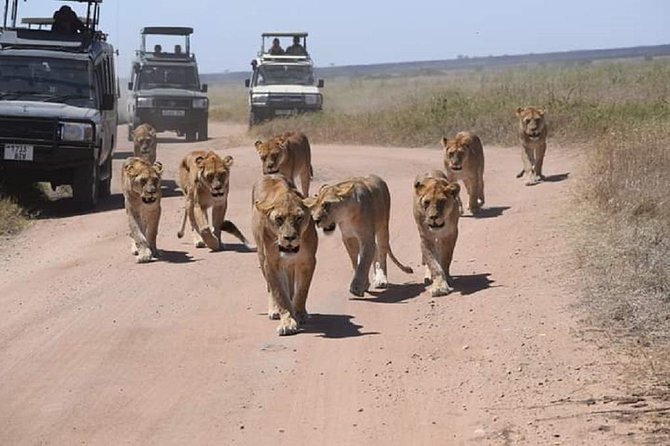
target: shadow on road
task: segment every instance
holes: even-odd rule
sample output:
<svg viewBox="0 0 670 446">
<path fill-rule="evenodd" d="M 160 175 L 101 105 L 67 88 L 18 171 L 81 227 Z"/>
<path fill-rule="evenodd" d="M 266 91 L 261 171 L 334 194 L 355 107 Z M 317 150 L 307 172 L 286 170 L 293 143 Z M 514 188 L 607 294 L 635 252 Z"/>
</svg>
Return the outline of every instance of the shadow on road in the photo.
<svg viewBox="0 0 670 446">
<path fill-rule="evenodd" d="M 487 207 L 480 209 L 475 213 L 470 215 L 464 215 L 464 217 L 468 217 L 478 219 L 494 218 L 502 215 L 504 211 L 510 209 L 510 206 L 500 206 L 496 207 Z"/>
<path fill-rule="evenodd" d="M 569 178 L 570 172 L 566 173 L 552 175 L 546 176 L 545 175 L 544 182 L 560 182 L 565 180 Z"/>
<path fill-rule="evenodd" d="M 369 290 L 368 292 L 373 298 L 351 298 L 351 300 L 376 303 L 383 303 L 390 304 L 401 303 L 419 296 L 424 291 L 426 287 L 425 285 L 416 283 L 408 283 L 404 284 L 389 284 L 389 288 L 381 290 Z"/>
<path fill-rule="evenodd" d="M 160 256 L 159 261 L 163 261 L 169 263 L 182 264 L 186 263 L 190 263 L 198 261 L 194 259 L 188 252 L 182 251 L 175 251 L 160 249 Z"/>
<path fill-rule="evenodd" d="M 319 335 L 318 337 L 337 339 L 347 338 L 379 334 L 379 332 L 362 332 L 361 329 L 363 327 L 352 322 L 353 316 L 347 315 L 335 315 L 311 314 L 308 321 L 302 328 L 302 333 L 311 333 Z"/>
<path fill-rule="evenodd" d="M 496 281 L 489 279 L 490 273 L 482 273 L 480 274 L 453 276 L 454 282 L 454 289 L 464 295 L 469 295 L 491 287 L 491 284 Z"/>
</svg>

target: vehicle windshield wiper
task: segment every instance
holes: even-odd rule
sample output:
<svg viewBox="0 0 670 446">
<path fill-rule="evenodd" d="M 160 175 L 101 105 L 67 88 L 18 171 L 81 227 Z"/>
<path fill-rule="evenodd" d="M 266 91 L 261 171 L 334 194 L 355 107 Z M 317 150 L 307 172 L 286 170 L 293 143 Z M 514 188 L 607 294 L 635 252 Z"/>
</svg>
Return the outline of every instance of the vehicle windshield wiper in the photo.
<svg viewBox="0 0 670 446">
<path fill-rule="evenodd" d="M 45 93 L 37 91 L 31 91 L 25 90 L 27 91 L 6 91 L 0 92 L 0 99 L 4 99 L 9 96 L 17 96 L 13 99 L 18 99 L 19 97 L 33 95 L 44 95 Z"/>
<path fill-rule="evenodd" d="M 65 94 L 61 95 L 55 95 L 47 98 L 42 102 L 58 102 L 75 99 L 90 99 L 90 97 L 86 95 L 76 94 Z"/>
</svg>

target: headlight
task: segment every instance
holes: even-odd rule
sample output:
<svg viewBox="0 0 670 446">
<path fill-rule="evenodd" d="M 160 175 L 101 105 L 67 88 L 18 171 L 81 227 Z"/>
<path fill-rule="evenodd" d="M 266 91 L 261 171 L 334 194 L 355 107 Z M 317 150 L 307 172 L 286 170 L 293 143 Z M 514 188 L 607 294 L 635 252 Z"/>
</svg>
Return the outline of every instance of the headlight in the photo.
<svg viewBox="0 0 670 446">
<path fill-rule="evenodd" d="M 321 95 L 315 94 L 307 94 L 309 95 L 305 95 L 305 104 L 308 105 L 320 105 L 321 103 Z"/>
<path fill-rule="evenodd" d="M 208 107 L 208 99 L 206 98 L 195 98 L 197 99 L 193 99 L 192 106 L 194 108 L 200 109 L 204 109 Z"/>
<path fill-rule="evenodd" d="M 268 100 L 269 96 L 268 94 L 256 94 L 252 95 L 252 103 L 257 104 L 266 104 Z"/>
<path fill-rule="evenodd" d="M 137 107 L 140 108 L 148 108 L 153 107 L 153 98 L 145 97 L 138 97 L 137 100 Z"/>
<path fill-rule="evenodd" d="M 62 141 L 85 142 L 91 142 L 93 139 L 93 125 L 86 123 L 71 123 L 65 122 L 60 124 L 60 136 Z"/>
</svg>

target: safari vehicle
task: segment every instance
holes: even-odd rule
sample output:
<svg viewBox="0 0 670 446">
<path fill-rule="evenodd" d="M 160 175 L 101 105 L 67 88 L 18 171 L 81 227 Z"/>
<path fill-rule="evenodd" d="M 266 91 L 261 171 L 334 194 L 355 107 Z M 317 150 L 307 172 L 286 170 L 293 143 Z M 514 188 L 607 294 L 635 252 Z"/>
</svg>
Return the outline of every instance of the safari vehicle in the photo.
<svg viewBox="0 0 670 446">
<path fill-rule="evenodd" d="M 257 57 L 251 62 L 252 70 L 251 78 L 245 80 L 245 85 L 249 90 L 249 104 L 250 108 L 249 125 L 252 126 L 272 117 L 293 115 L 305 112 L 322 110 L 323 98 L 319 90 L 324 84 L 323 80 L 315 81 L 313 62 L 307 50 L 307 41 L 308 33 L 302 32 L 269 32 L 262 34 L 261 48 Z M 272 52 L 270 42 L 284 38 L 287 42 L 295 40 L 300 42 L 303 49 L 303 54 L 277 54 Z"/>
<path fill-rule="evenodd" d="M 61 10 L 67 10 L 78 24 L 78 29 L 64 32 L 58 27 L 64 23 L 52 18 L 22 18 L 21 26 L 17 26 L 19 0 L 6 0 L 4 20 L 0 35 L 0 177 L 7 187 L 19 190 L 30 187 L 33 182 L 48 182 L 54 187 L 65 184 L 72 185 L 73 197 L 81 209 L 95 208 L 99 196 L 109 196 L 112 176 L 112 157 L 116 142 L 118 92 L 116 82 L 113 47 L 106 40 L 106 35 L 95 28 L 98 22 L 102 0 L 74 0 L 70 2 L 87 4 L 87 16 L 79 19 L 68 5 L 61 6 Z"/>
<path fill-rule="evenodd" d="M 158 132 L 167 131 L 175 131 L 180 136 L 185 135 L 187 141 L 204 140 L 208 139 L 208 114 L 209 102 L 206 94 L 208 85 L 200 83 L 196 58 L 190 51 L 190 38 L 194 28 L 184 27 L 146 27 L 141 30 L 141 46 L 132 65 L 131 80 L 128 85 L 129 93 L 128 100 L 129 132 L 128 137 L 130 141 L 133 129 L 140 124 L 147 123 L 154 127 Z M 147 36 L 182 36 L 184 47 L 177 43 L 171 51 L 164 51 L 159 43 L 152 50 L 147 49 Z"/>
</svg>

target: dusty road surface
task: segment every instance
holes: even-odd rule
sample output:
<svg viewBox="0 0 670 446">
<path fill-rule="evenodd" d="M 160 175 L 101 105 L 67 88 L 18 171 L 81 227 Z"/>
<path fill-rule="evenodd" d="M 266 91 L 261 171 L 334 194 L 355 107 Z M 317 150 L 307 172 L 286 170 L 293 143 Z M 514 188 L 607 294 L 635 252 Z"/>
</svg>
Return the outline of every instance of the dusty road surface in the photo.
<svg viewBox="0 0 670 446">
<path fill-rule="evenodd" d="M 0 444 L 282 445 L 617 444 L 636 441 L 639 429 L 615 418 L 625 393 L 614 366 L 619 361 L 574 335 L 579 327 L 574 283 L 570 283 L 566 243 L 559 228 L 560 216 L 568 211 L 569 191 L 576 174 L 577 156 L 550 147 L 545 165 L 551 181 L 528 188 L 514 177 L 521 163 L 518 149 L 485 147 L 487 209 L 481 218 L 463 217 L 452 270 L 457 290 L 447 297 L 432 298 L 423 285 L 418 236 L 411 214 L 412 180 L 416 174 L 442 165 L 440 150 L 313 145 L 314 190 L 321 184 L 356 174 L 377 173 L 388 181 L 392 196 L 391 244 L 398 258 L 416 268 L 409 276 L 389 264 L 390 289 L 354 299 L 347 291 L 352 272 L 338 234 L 320 238 L 317 268 L 307 305 L 312 317 L 302 333 L 287 338 L 275 335 L 276 322 L 266 319 L 266 293 L 256 256 L 228 237 L 228 250 L 219 253 L 193 247 L 189 237 L 176 238 L 183 203 L 174 182 L 178 161 L 189 149 L 212 148 L 234 157 L 228 215 L 250 239 L 250 190 L 261 169 L 251 139 L 239 125 L 211 124 L 212 140 L 192 145 L 163 136 L 158 151 L 166 171 L 163 211 L 158 242 L 163 257 L 159 261 L 139 266 L 130 254 L 127 223 L 119 190 L 119 167 L 130 149 L 124 140 L 115 161 L 114 195 L 103 203 L 99 212 L 82 215 L 55 215 L 35 222 L 30 229 L 0 246 Z"/>
</svg>

